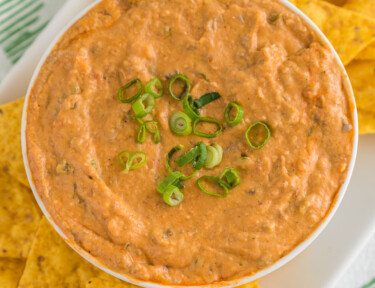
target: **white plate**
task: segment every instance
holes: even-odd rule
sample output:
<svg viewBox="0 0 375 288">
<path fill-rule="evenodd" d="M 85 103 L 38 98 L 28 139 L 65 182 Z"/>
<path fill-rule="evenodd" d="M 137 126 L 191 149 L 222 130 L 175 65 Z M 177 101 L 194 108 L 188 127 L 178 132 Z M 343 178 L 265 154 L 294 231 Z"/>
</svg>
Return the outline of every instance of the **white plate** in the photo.
<svg viewBox="0 0 375 288">
<path fill-rule="evenodd" d="M 262 288 L 286 287 L 291 288 L 317 288 L 332 287 L 375 229 L 375 209 L 371 206 L 375 201 L 375 194 L 371 190 L 375 183 L 375 176 L 372 180 L 370 173 L 375 171 L 375 150 L 371 152 L 371 148 L 375 143 L 375 136 L 360 137 L 359 152 L 356 166 L 347 194 L 336 215 L 326 229 L 310 247 L 288 264 L 261 281 Z M 24 96 L 31 78 L 32 73 L 43 53 L 55 36 L 55 32 L 60 30 L 77 14 L 85 7 L 93 2 L 93 0 L 84 0 L 78 1 L 70 0 L 60 11 L 8 75 L 0 85 L 0 104 Z"/>
</svg>

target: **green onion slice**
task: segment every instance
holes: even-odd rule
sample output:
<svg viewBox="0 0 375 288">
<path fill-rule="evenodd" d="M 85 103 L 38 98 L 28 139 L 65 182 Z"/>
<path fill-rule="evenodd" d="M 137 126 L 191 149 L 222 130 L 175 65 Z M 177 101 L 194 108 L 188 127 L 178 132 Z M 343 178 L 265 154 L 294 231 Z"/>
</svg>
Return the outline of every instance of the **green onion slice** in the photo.
<svg viewBox="0 0 375 288">
<path fill-rule="evenodd" d="M 222 124 L 218 121 L 216 119 L 204 117 L 202 117 L 195 120 L 193 126 L 193 133 L 198 136 L 209 138 L 213 138 L 217 136 L 222 132 L 223 128 Z M 205 133 L 197 130 L 197 127 L 199 123 L 203 123 L 205 122 L 210 123 L 214 123 L 217 127 L 217 131 L 213 133 Z"/>
<path fill-rule="evenodd" d="M 226 108 L 225 113 L 225 119 L 228 124 L 232 126 L 238 125 L 242 120 L 244 115 L 244 109 L 238 104 L 234 102 L 230 102 Z M 232 109 L 236 109 L 237 111 L 235 116 L 233 120 L 231 120 L 230 115 L 230 113 Z"/>
<path fill-rule="evenodd" d="M 223 150 L 221 146 L 219 144 L 215 143 L 207 147 L 207 157 L 204 167 L 208 169 L 212 169 L 213 168 L 221 163 L 223 154 Z"/>
<path fill-rule="evenodd" d="M 176 158 L 176 163 L 181 167 L 191 162 L 196 158 L 199 156 L 200 152 L 200 148 L 197 146 L 195 146 L 195 147 L 181 156 L 177 159 Z"/>
<path fill-rule="evenodd" d="M 141 79 L 134 79 L 132 80 L 120 88 L 118 92 L 118 97 L 121 102 L 125 103 L 129 103 L 135 100 L 141 95 L 142 91 L 142 84 L 140 80 Z M 139 85 L 138 86 L 138 92 L 132 96 L 128 98 L 124 99 L 123 96 L 124 90 L 128 89 L 130 87 L 135 84 Z"/>
<path fill-rule="evenodd" d="M 193 121 L 199 118 L 200 116 L 199 110 L 194 106 L 194 100 L 192 96 L 188 95 L 184 100 L 183 103 L 183 107 L 184 111 Z"/>
<path fill-rule="evenodd" d="M 169 90 L 170 95 L 175 99 L 179 101 L 183 100 L 189 93 L 190 89 L 190 82 L 188 78 L 185 75 L 181 74 L 176 74 L 170 79 L 168 88 Z M 184 82 L 185 86 L 183 92 L 179 95 L 175 95 L 173 91 L 172 92 L 172 87 L 174 83 L 177 80 L 181 80 Z"/>
<path fill-rule="evenodd" d="M 212 92 L 205 94 L 198 99 L 194 101 L 194 106 L 198 109 L 220 98 L 221 97 L 219 93 L 215 92 Z"/>
<path fill-rule="evenodd" d="M 163 198 L 164 202 L 170 206 L 176 206 L 182 202 L 184 196 L 182 192 L 179 189 L 179 188 L 173 185 L 169 185 L 163 194 Z"/>
<path fill-rule="evenodd" d="M 198 170 L 202 169 L 206 161 L 207 157 L 207 149 L 205 144 L 201 142 L 198 142 L 195 146 L 199 148 L 199 153 L 197 157 L 194 159 L 192 164 L 194 168 L 194 169 Z"/>
<path fill-rule="evenodd" d="M 179 181 L 183 175 L 181 172 L 177 171 L 175 172 L 173 172 L 162 181 L 157 187 L 157 191 L 162 194 L 164 193 L 167 188 L 171 185 L 176 185 L 174 184 L 181 181 Z"/>
<path fill-rule="evenodd" d="M 247 130 L 245 134 L 246 139 L 249 145 L 254 149 L 259 149 L 261 148 L 267 143 L 271 136 L 271 132 L 269 127 L 266 123 L 262 122 L 259 121 L 252 124 Z M 261 131 L 258 130 L 260 129 Z"/>
<path fill-rule="evenodd" d="M 118 161 L 121 167 L 123 168 L 123 172 L 126 173 L 132 170 L 138 169 L 139 168 L 143 166 L 147 161 L 147 157 L 145 153 L 143 152 L 136 152 L 132 153 L 128 151 L 123 151 L 119 153 L 118 157 Z M 128 159 L 125 163 L 124 158 Z"/>
<path fill-rule="evenodd" d="M 170 160 L 174 153 L 175 153 L 180 150 L 183 150 L 184 148 L 184 146 L 182 145 L 177 145 L 171 149 L 167 155 L 166 160 L 166 164 L 168 171 L 170 174 L 174 172 L 171 167 L 170 164 Z M 182 174 L 181 180 L 187 180 L 193 177 L 198 171 L 196 170 L 191 174 L 187 176 L 183 175 Z"/>
<path fill-rule="evenodd" d="M 170 129 L 176 134 L 182 136 L 186 136 L 192 133 L 192 127 L 191 123 L 192 121 L 190 117 L 184 113 L 180 111 L 177 111 L 170 116 L 169 123 Z"/>
<path fill-rule="evenodd" d="M 137 137 L 137 141 L 140 143 L 144 143 L 146 136 L 146 131 L 144 123 L 143 125 L 142 123 L 138 131 Z"/>
<path fill-rule="evenodd" d="M 156 144 L 157 144 L 161 142 L 161 138 L 159 130 L 158 132 L 154 133 L 152 137 L 152 141 Z"/>
<path fill-rule="evenodd" d="M 235 168 L 227 167 L 221 172 L 221 173 L 218 178 L 230 189 L 231 189 L 239 185 L 240 183 L 240 176 L 238 172 Z"/>
<path fill-rule="evenodd" d="M 161 97 L 164 93 L 164 88 L 162 82 L 157 78 L 152 78 L 145 86 L 145 92 L 151 95 L 155 98 L 157 98 Z"/>
<path fill-rule="evenodd" d="M 149 120 L 144 122 L 144 127 L 145 125 L 146 130 L 152 134 L 153 134 L 152 139 L 152 141 L 156 144 L 160 143 L 161 139 L 160 134 L 158 123 L 158 122 L 153 120 Z"/>
<path fill-rule="evenodd" d="M 150 113 L 153 109 L 155 104 L 155 98 L 150 94 L 146 93 L 144 94 L 132 104 L 132 108 L 137 118 L 141 118 L 145 116 Z"/>
<path fill-rule="evenodd" d="M 197 183 L 200 189 L 207 194 L 214 196 L 221 197 L 225 197 L 229 194 L 229 190 L 227 186 L 224 183 L 224 182 L 217 178 L 212 176 L 201 176 L 197 181 Z M 206 189 L 201 182 L 206 179 L 214 181 L 215 182 L 223 189 L 223 193 L 218 193 L 212 192 Z"/>
</svg>

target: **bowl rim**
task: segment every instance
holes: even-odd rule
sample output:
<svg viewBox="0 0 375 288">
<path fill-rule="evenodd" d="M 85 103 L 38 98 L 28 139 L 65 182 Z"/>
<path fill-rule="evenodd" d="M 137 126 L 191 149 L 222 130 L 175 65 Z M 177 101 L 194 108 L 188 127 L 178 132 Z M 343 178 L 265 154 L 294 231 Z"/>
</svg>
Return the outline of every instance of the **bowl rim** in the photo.
<svg viewBox="0 0 375 288">
<path fill-rule="evenodd" d="M 140 280 L 130 276 L 115 271 L 108 268 L 97 259 L 88 253 L 82 248 L 70 240 L 68 238 L 54 221 L 45 206 L 35 187 L 28 160 L 26 140 L 27 112 L 31 92 L 35 81 L 46 59 L 65 32 L 90 10 L 103 0 L 94 0 L 94 2 L 84 8 L 58 33 L 50 43 L 38 63 L 34 71 L 28 87 L 23 109 L 21 129 L 21 140 L 23 159 L 26 172 L 33 194 L 40 208 L 47 219 L 58 233 L 71 248 L 87 261 L 96 267 L 113 276 L 124 281 L 147 288 L 166 288 L 175 287 L 184 288 L 233 287 L 245 284 L 259 279 L 278 269 L 293 259 L 309 246 L 320 234 L 327 226 L 335 214 L 343 199 L 351 178 L 355 163 L 358 145 L 358 119 L 355 99 L 351 84 L 348 75 L 342 62 L 331 43 L 314 22 L 295 6 L 286 0 L 273 0 L 277 1 L 294 13 L 300 16 L 311 29 L 319 36 L 321 41 L 330 49 L 333 54 L 335 59 L 342 71 L 342 76 L 345 90 L 352 109 L 353 125 L 354 132 L 352 153 L 345 180 L 336 195 L 334 200 L 327 214 L 316 229 L 303 241 L 296 246 L 284 256 L 269 266 L 264 269 L 259 270 L 253 274 L 236 279 L 208 284 L 198 285 L 172 285 Z"/>
</svg>

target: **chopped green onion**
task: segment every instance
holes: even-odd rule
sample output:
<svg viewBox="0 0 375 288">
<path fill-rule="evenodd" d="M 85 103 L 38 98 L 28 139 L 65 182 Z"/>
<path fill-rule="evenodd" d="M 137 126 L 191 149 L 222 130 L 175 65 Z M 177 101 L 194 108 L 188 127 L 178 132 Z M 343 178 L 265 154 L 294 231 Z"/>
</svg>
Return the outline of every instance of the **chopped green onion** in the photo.
<svg viewBox="0 0 375 288">
<path fill-rule="evenodd" d="M 123 169 L 123 172 L 126 173 L 130 170 L 129 169 L 127 163 L 130 157 L 130 152 L 128 151 L 123 151 L 119 153 L 118 157 L 118 161 L 120 165 Z M 123 158 L 126 157 L 126 163 Z"/>
<path fill-rule="evenodd" d="M 173 183 L 173 185 L 181 189 L 183 189 L 186 187 L 182 184 L 182 180 L 184 179 L 181 178 L 179 179 Z"/>
<path fill-rule="evenodd" d="M 170 116 L 169 123 L 170 129 L 176 134 L 182 136 L 186 136 L 190 134 L 191 134 L 192 130 L 191 122 L 192 122 L 191 118 L 184 113 L 180 111 L 177 111 Z"/>
<path fill-rule="evenodd" d="M 221 97 L 219 93 L 215 92 L 211 92 L 206 94 L 205 94 L 198 99 L 194 101 L 194 106 L 198 109 Z"/>
<path fill-rule="evenodd" d="M 182 145 L 177 145 L 171 149 L 168 153 L 166 159 L 166 165 L 169 173 L 173 173 L 174 171 L 171 169 L 170 164 L 170 160 L 174 153 L 175 153 L 180 150 L 183 150 L 184 148 L 184 146 Z"/>
<path fill-rule="evenodd" d="M 183 103 L 183 107 L 184 111 L 193 121 L 199 118 L 200 116 L 199 110 L 194 106 L 194 100 L 192 96 L 188 95 L 184 100 Z"/>
<path fill-rule="evenodd" d="M 137 118 L 141 118 L 145 116 L 150 113 L 153 109 L 155 104 L 155 100 L 153 96 L 150 94 L 146 93 L 144 94 L 132 104 L 132 108 Z"/>
<path fill-rule="evenodd" d="M 200 152 L 200 148 L 197 146 L 195 146 L 195 147 L 181 156 L 177 159 L 176 158 L 176 163 L 181 167 L 193 161 L 195 158 L 199 156 Z"/>
<path fill-rule="evenodd" d="M 176 206 L 181 203 L 184 197 L 183 193 L 179 190 L 179 188 L 173 185 L 170 185 L 165 191 L 163 194 L 163 198 L 164 202 L 170 206 Z"/>
<path fill-rule="evenodd" d="M 152 139 L 152 141 L 156 144 L 160 143 L 161 140 L 160 133 L 157 121 L 149 120 L 150 121 L 145 121 L 144 123 L 146 130 L 152 134 L 153 134 Z"/>
<path fill-rule="evenodd" d="M 175 172 L 173 172 L 162 181 L 157 187 L 157 191 L 162 194 L 163 194 L 168 187 L 168 186 L 173 185 L 175 185 L 176 181 L 177 183 L 183 175 L 181 172 L 177 171 Z"/>
<path fill-rule="evenodd" d="M 156 144 L 160 143 L 161 141 L 160 133 L 158 130 L 157 132 L 153 134 L 152 139 L 152 141 Z"/>
<path fill-rule="evenodd" d="M 226 108 L 225 113 L 225 119 L 228 124 L 232 126 L 234 126 L 238 124 L 242 121 L 244 113 L 243 107 L 234 102 L 230 102 Z M 232 109 L 236 109 L 237 111 L 237 112 L 233 120 L 230 119 L 230 113 Z"/>
<path fill-rule="evenodd" d="M 118 157 L 118 161 L 120 165 L 123 169 L 123 172 L 126 173 L 130 171 L 130 170 L 134 170 L 139 168 L 143 166 L 147 161 L 147 157 L 145 153 L 143 152 L 137 152 L 131 153 L 128 151 L 123 151 L 119 153 Z M 125 162 L 123 157 L 127 157 L 127 161 Z"/>
<path fill-rule="evenodd" d="M 157 78 L 152 78 L 145 86 L 145 92 L 151 95 L 155 98 L 157 98 L 161 97 L 164 93 L 164 88 L 162 82 Z"/>
<path fill-rule="evenodd" d="M 160 143 L 161 137 L 160 139 L 160 134 L 158 126 L 158 122 L 153 120 L 142 121 L 142 119 L 136 117 L 132 117 L 132 119 L 134 119 L 138 121 L 141 125 L 138 131 L 137 137 L 137 141 L 140 143 L 144 143 L 146 136 L 146 131 L 147 131 L 154 135 L 152 137 L 152 141 L 156 144 Z"/>
<path fill-rule="evenodd" d="M 145 127 L 147 131 L 153 134 L 158 132 L 159 130 L 158 126 L 158 122 L 153 120 L 148 120 L 144 122 Z"/>
<path fill-rule="evenodd" d="M 246 139 L 249 145 L 254 149 L 259 149 L 261 148 L 267 143 L 271 136 L 271 132 L 269 127 L 266 123 L 262 122 L 255 122 L 248 128 L 245 134 Z M 256 133 L 256 135 L 249 135 L 253 129 L 258 126 L 263 129 L 265 133 L 266 131 L 266 135 L 260 135 L 260 133 Z M 257 143 L 253 144 L 256 139 Z M 249 136 L 254 136 L 252 137 Z"/>
<path fill-rule="evenodd" d="M 206 161 L 207 157 L 207 151 L 205 143 L 199 142 L 195 146 L 199 148 L 199 153 L 197 157 L 194 159 L 192 164 L 195 169 L 198 170 L 202 169 Z"/>
<path fill-rule="evenodd" d="M 212 118 L 203 117 L 195 120 L 193 126 L 193 133 L 198 136 L 209 138 L 213 138 L 220 134 L 222 132 L 223 128 L 222 124 L 218 121 L 217 120 Z M 203 124 L 204 122 L 208 123 L 212 123 L 216 125 L 218 129 L 217 130 L 216 132 L 212 133 L 206 133 L 199 131 L 196 130 L 198 124 L 202 122 Z"/>
<path fill-rule="evenodd" d="M 143 166 L 147 161 L 147 157 L 145 153 L 143 152 L 134 152 L 130 157 L 128 161 L 129 170 L 134 170 L 139 168 Z M 134 165 L 133 163 L 134 161 Z"/>
<path fill-rule="evenodd" d="M 138 132 L 137 137 L 137 141 L 140 143 L 144 143 L 146 136 L 146 131 L 145 126 L 146 125 L 142 124 L 141 125 Z"/>
<path fill-rule="evenodd" d="M 223 154 L 223 150 L 219 144 L 215 143 L 207 147 L 207 157 L 204 167 L 208 169 L 212 169 L 213 168 L 221 163 Z"/>
<path fill-rule="evenodd" d="M 170 160 L 174 153 L 175 153 L 180 150 L 183 150 L 184 148 L 184 146 L 182 145 L 177 145 L 171 149 L 167 155 L 166 160 L 166 165 L 169 173 L 173 173 L 174 172 L 171 167 L 170 164 Z M 195 170 L 192 174 L 187 176 L 183 175 L 181 178 L 181 180 L 187 180 L 193 177 L 198 171 L 199 170 Z"/>
<path fill-rule="evenodd" d="M 168 89 L 169 87 L 169 92 L 171 96 L 175 99 L 179 101 L 184 99 L 189 93 L 190 89 L 190 82 L 188 78 L 185 75 L 181 74 L 176 74 L 170 79 Z M 185 85 L 183 92 L 179 95 L 175 95 L 172 90 L 172 87 L 175 81 L 179 79 L 183 81 L 184 81 Z"/>
<path fill-rule="evenodd" d="M 120 88 L 118 93 L 118 97 L 121 102 L 125 103 L 129 103 L 135 100 L 141 95 L 142 91 L 142 84 L 140 80 L 138 79 L 134 79 L 132 80 Z M 123 91 L 135 84 L 139 85 L 138 86 L 138 92 L 132 96 L 126 99 L 123 98 Z"/>
<path fill-rule="evenodd" d="M 197 181 L 197 183 L 200 189 L 207 194 L 214 196 L 221 197 L 225 197 L 229 194 L 229 190 L 227 186 L 219 179 L 215 177 L 211 176 L 201 176 Z M 201 182 L 201 181 L 205 179 L 211 180 L 217 183 L 224 191 L 224 193 L 218 193 L 212 192 L 206 189 Z"/>
<path fill-rule="evenodd" d="M 231 189 L 239 185 L 240 183 L 240 176 L 237 170 L 233 168 L 229 167 L 226 167 L 221 173 L 219 176 L 219 179 L 230 189 Z"/>
</svg>

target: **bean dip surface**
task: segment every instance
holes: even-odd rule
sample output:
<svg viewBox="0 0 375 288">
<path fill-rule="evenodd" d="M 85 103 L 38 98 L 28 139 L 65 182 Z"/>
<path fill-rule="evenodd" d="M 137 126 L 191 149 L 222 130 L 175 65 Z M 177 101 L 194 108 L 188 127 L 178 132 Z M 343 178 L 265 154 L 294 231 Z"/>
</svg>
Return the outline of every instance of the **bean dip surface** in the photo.
<svg viewBox="0 0 375 288">
<path fill-rule="evenodd" d="M 275 0 L 103 0 L 66 31 L 45 61 L 35 81 L 29 100 L 26 135 L 28 160 L 36 189 L 52 218 L 73 244 L 85 250 L 106 267 L 136 279 L 168 284 L 198 285 L 233 279 L 252 274 L 273 264 L 304 240 L 318 227 L 329 211 L 346 177 L 353 146 L 352 112 L 353 104 L 344 87 L 345 76 L 333 53 L 302 18 Z M 185 181 L 184 200 L 176 207 L 167 206 L 155 188 L 168 174 L 164 159 L 173 146 L 181 143 L 188 150 L 199 140 L 206 144 L 219 143 L 225 152 L 220 165 L 211 170 L 201 169 L 193 180 Z M 201 108 L 201 115 L 215 118 L 224 124 L 224 132 L 215 138 L 203 138 L 195 135 L 177 136 L 169 130 L 168 119 L 173 112 L 182 110 L 182 103 L 172 98 L 167 91 L 168 79 L 176 73 L 182 73 L 191 80 L 191 95 L 197 98 L 208 92 L 217 91 L 223 97 Z M 137 77 L 144 83 L 155 77 L 161 79 L 166 91 L 163 96 L 155 100 L 155 109 L 145 118 L 158 120 L 162 142 L 155 145 L 148 136 L 142 145 L 136 141 L 139 123 L 132 118 L 131 104 L 121 103 L 117 96 L 119 87 Z M 217 175 L 227 166 L 237 168 L 242 182 L 224 198 L 207 195 L 198 188 L 195 178 L 205 175 Z M 269 124 L 272 136 L 263 148 L 254 151 L 246 142 L 245 131 L 256 120 Z M 125 174 L 118 163 L 117 156 L 122 150 L 141 151 L 147 153 L 147 163 L 143 167 Z M 244 120 L 234 128 L 224 123 L 224 109 L 233 100 L 244 107 Z"/>
</svg>

